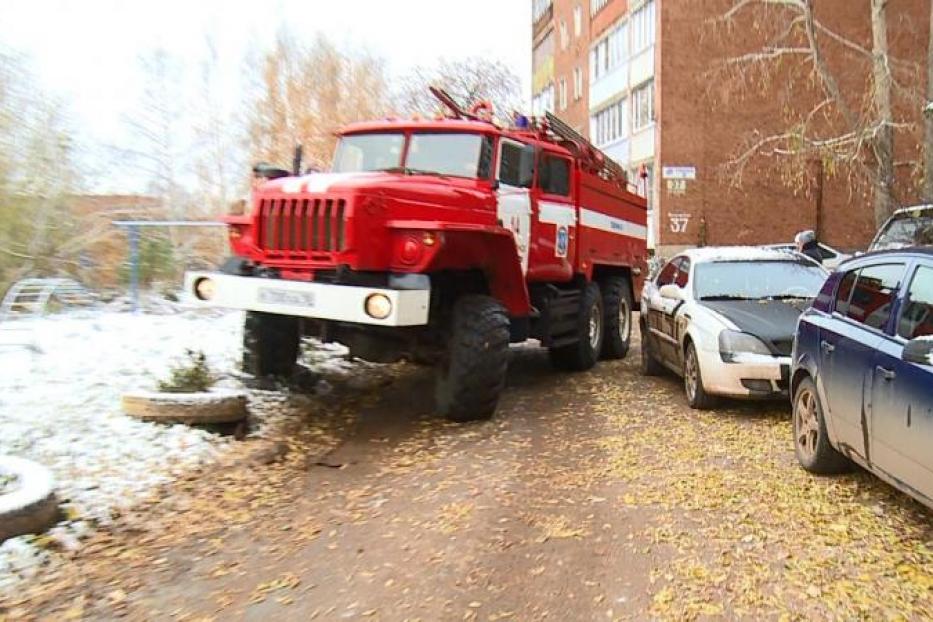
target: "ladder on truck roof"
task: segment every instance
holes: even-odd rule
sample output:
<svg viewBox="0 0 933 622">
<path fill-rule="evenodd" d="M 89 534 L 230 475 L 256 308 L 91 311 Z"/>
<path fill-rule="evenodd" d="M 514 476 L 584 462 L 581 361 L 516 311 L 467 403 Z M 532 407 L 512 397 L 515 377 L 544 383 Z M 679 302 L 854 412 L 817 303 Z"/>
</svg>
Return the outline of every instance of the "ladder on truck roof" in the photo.
<svg viewBox="0 0 933 622">
<path fill-rule="evenodd" d="M 548 128 L 550 132 L 559 138 L 575 145 L 580 156 L 587 158 L 599 174 L 604 177 L 619 184 L 626 189 L 629 184 L 627 173 L 622 167 L 594 145 L 587 139 L 559 118 L 547 110 L 545 116 L 548 123 Z"/>
</svg>

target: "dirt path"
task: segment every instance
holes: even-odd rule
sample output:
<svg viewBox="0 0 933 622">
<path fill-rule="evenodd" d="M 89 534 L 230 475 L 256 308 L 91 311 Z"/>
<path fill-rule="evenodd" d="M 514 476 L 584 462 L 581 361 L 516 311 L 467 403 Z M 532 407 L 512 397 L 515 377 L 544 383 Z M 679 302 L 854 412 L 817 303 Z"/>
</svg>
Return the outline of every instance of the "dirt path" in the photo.
<svg viewBox="0 0 933 622">
<path fill-rule="evenodd" d="M 808 476 L 794 464 L 786 405 L 734 404 L 707 414 L 688 410 L 675 378 L 646 379 L 637 375 L 637 351 L 625 362 L 602 364 L 594 372 L 573 376 L 552 373 L 542 351 L 516 350 L 500 414 L 491 422 L 465 426 L 447 424 L 431 415 L 429 374 L 403 367 L 392 384 L 353 402 L 335 395 L 328 414 L 309 404 L 308 423 L 283 461 L 263 466 L 275 456 L 240 462 L 174 487 L 172 495 L 127 518 L 120 530 L 103 535 L 6 606 L 7 617 L 239 620 L 493 620 L 794 619 L 928 619 L 933 611 L 933 515 L 864 473 L 826 479 Z"/>
</svg>

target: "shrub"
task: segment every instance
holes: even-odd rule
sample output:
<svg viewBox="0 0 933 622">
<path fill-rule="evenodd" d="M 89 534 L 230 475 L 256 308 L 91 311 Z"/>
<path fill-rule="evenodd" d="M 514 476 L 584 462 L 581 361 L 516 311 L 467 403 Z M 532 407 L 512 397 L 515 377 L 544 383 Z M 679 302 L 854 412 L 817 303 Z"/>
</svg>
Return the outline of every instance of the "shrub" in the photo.
<svg viewBox="0 0 933 622">
<path fill-rule="evenodd" d="M 171 368 L 169 379 L 158 382 L 158 391 L 168 393 L 190 393 L 207 391 L 213 384 L 215 380 L 207 364 L 206 355 L 201 351 L 187 349 L 185 360 Z"/>
</svg>

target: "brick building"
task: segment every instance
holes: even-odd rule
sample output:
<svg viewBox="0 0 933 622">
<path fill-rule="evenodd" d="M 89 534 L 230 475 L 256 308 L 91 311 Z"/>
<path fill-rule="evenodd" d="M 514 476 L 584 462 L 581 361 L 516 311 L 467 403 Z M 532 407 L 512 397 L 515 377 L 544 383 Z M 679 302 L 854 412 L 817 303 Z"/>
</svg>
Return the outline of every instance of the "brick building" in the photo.
<svg viewBox="0 0 933 622">
<path fill-rule="evenodd" d="M 870 197 L 813 161 L 792 189 L 774 160 L 755 159 L 737 187 L 735 174 L 725 165 L 756 130 L 764 134 L 785 130 L 787 106 L 815 106 L 820 95 L 810 84 L 795 85 L 792 102 L 766 90 L 738 94 L 733 84 L 712 72 L 722 60 L 762 46 L 761 34 L 749 23 L 737 22 L 726 34 L 709 24 L 733 4 L 728 0 L 533 0 L 533 112 L 552 111 L 583 132 L 630 173 L 650 199 L 649 243 L 663 255 L 694 245 L 777 243 L 790 241 L 798 230 L 813 227 L 828 244 L 844 249 L 865 248 L 875 230 Z M 889 7 L 889 35 L 893 57 L 923 65 L 927 44 L 930 4 L 920 0 L 891 0 Z M 823 0 L 816 16 L 847 38 L 870 48 L 871 34 L 867 4 L 854 11 L 850 0 Z M 870 65 L 851 50 L 830 41 L 823 49 L 845 92 L 864 92 Z M 914 130 L 898 136 L 898 160 L 916 159 L 919 137 Z M 903 96 L 895 102 L 896 121 L 917 124 L 920 110 Z M 905 205 L 913 202 L 912 187 L 904 182 L 897 198 Z M 909 181 L 910 169 L 898 169 L 899 181 Z"/>
</svg>

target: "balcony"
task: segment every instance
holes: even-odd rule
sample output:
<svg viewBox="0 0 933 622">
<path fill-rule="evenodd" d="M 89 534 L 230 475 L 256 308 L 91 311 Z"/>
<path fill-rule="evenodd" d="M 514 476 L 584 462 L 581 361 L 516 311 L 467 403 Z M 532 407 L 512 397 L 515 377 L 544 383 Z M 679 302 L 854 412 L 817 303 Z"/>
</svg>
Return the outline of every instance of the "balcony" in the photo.
<svg viewBox="0 0 933 622">
<path fill-rule="evenodd" d="M 651 45 L 633 56 L 630 60 L 630 86 L 635 87 L 652 78 L 655 74 L 655 46 Z"/>
<path fill-rule="evenodd" d="M 590 110 L 594 110 L 606 102 L 617 97 L 620 94 L 627 92 L 630 84 L 629 71 L 629 63 L 622 63 L 590 84 L 589 93 L 589 106 Z"/>
<path fill-rule="evenodd" d="M 533 32 L 532 40 L 537 40 L 539 35 L 542 33 L 551 22 L 553 18 L 553 5 L 552 3 L 534 19 L 532 32 Z"/>
</svg>

